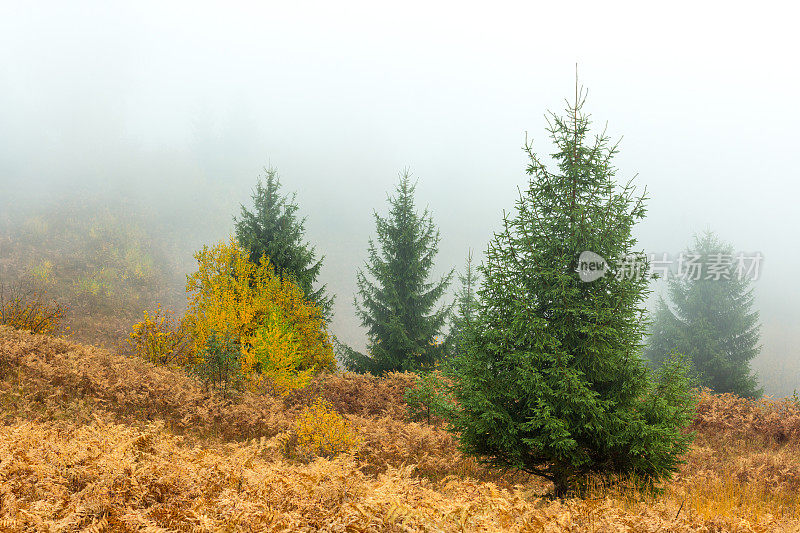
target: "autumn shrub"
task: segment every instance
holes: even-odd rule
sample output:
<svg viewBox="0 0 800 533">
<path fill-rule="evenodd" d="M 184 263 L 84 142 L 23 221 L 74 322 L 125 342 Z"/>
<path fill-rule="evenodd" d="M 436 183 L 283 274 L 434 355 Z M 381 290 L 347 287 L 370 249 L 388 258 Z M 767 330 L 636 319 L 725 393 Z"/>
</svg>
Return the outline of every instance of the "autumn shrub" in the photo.
<svg viewBox="0 0 800 533">
<path fill-rule="evenodd" d="M 7 325 L 16 329 L 28 331 L 35 334 L 53 334 L 67 330 L 62 326 L 68 308 L 49 298 L 46 293 L 18 285 L 13 286 L 0 283 L 0 324 Z"/>
<path fill-rule="evenodd" d="M 181 320 L 175 317 L 171 311 L 162 309 L 159 303 L 155 312 L 151 314 L 145 311 L 143 320 L 133 325 L 128 341 L 129 346 L 135 355 L 158 365 L 171 364 L 186 365 L 193 360 L 191 338 Z"/>
<path fill-rule="evenodd" d="M 196 351 L 201 352 L 208 343 L 209 336 L 214 332 L 237 340 L 241 351 L 242 371 L 256 381 L 266 381 L 282 392 L 303 387 L 314 373 L 335 368 L 335 360 L 325 321 L 318 307 L 306 299 L 304 293 L 290 278 L 278 276 L 265 256 L 258 265 L 251 262 L 247 254 L 234 240 L 210 247 L 206 246 L 195 254 L 199 269 L 187 278 L 187 291 L 190 295 L 186 321 L 193 335 Z"/>
<path fill-rule="evenodd" d="M 0 379 L 0 458 L 0 531 L 90 530 L 94 528 L 117 531 L 268 530 L 594 531 L 797 531 L 800 526 L 800 440 L 789 431 L 786 439 L 758 440 L 755 435 L 782 419 L 784 431 L 792 428 L 798 416 L 788 401 L 757 402 L 704 392 L 698 415 L 698 436 L 675 478 L 666 482 L 659 496 L 639 493 L 627 478 L 601 476 L 577 498 L 558 501 L 543 496 L 552 489 L 540 481 L 486 468 L 459 451 L 455 437 L 438 426 L 407 421 L 403 392 L 414 383 L 414 374 L 392 374 L 382 377 L 348 374 L 314 375 L 308 387 L 281 398 L 246 391 L 232 398 L 203 387 L 183 371 L 94 347 L 0 326 L 0 361 L 14 370 Z M 312 408 L 317 391 L 357 434 L 358 444 L 331 459 L 283 461 L 287 440 Z M 320 430 L 338 427 L 329 421 L 318 425 Z M 305 460 L 317 457 L 308 451 L 297 458 Z"/>
<path fill-rule="evenodd" d="M 282 439 L 282 452 L 286 458 L 307 462 L 316 457 L 331 458 L 339 454 L 353 450 L 360 442 L 358 434 L 348 421 L 335 411 L 329 403 L 319 398 L 299 414 L 291 429 Z"/>
<path fill-rule="evenodd" d="M 782 402 L 753 402 L 707 392 L 701 400 L 698 435 L 676 477 L 665 483 L 662 495 L 641 494 L 626 478 L 602 477 L 579 498 L 555 500 L 543 496 L 552 489 L 541 482 L 484 467 L 458 450 L 456 439 L 441 427 L 407 421 L 403 392 L 414 383 L 414 374 L 389 374 L 381 378 L 346 373 L 315 375 L 307 387 L 281 398 L 244 391 L 234 399 L 202 386 L 185 372 L 95 347 L 0 326 L 0 363 L 14 368 L 0 382 L 0 531 L 90 530 L 131 531 L 153 530 L 420 531 L 628 531 L 635 532 L 754 531 L 798 531 L 800 512 L 800 438 L 757 440 L 755 435 L 782 417 L 788 430 L 798 415 Z M 330 460 L 284 461 L 285 443 L 318 393 L 357 431 L 358 445 Z"/>
</svg>

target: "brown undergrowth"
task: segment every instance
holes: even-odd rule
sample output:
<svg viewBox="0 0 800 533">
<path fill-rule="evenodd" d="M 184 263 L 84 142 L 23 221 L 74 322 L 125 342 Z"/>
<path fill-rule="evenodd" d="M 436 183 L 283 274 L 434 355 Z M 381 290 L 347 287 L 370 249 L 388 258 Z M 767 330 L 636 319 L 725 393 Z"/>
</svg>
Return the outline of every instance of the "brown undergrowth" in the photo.
<svg viewBox="0 0 800 533">
<path fill-rule="evenodd" d="M 397 373 L 381 379 L 348 374 L 317 376 L 308 388 L 280 399 L 250 391 L 232 399 L 209 393 L 182 372 L 58 339 L 0 328 L 0 531 L 222 531 L 304 531 L 797 531 L 800 523 L 800 409 L 790 401 L 753 401 L 702 392 L 694 428 L 699 434 L 679 474 L 656 496 L 638 494 L 625 480 L 595 480 L 580 497 L 556 501 L 544 496 L 550 488 L 541 482 L 489 472 L 459 453 L 452 437 L 441 428 L 407 421 L 402 394 L 414 375 Z M 301 428 L 313 405 L 324 405 L 331 422 L 356 431 L 347 453 L 300 461 L 289 458 L 283 449 L 287 436 Z"/>
</svg>

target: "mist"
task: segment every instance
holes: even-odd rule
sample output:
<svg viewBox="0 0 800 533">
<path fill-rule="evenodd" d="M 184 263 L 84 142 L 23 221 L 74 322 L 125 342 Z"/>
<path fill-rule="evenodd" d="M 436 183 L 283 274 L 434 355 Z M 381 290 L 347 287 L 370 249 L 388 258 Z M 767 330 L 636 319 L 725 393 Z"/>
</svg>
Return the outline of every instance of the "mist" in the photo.
<svg viewBox="0 0 800 533">
<path fill-rule="evenodd" d="M 362 349 L 366 337 L 354 312 L 355 274 L 367 257 L 367 241 L 374 233 L 373 209 L 383 214 L 400 170 L 408 168 L 418 180 L 417 205 L 430 208 L 442 238 L 434 276 L 462 266 L 471 248 L 478 259 L 527 180 L 523 143 L 527 134 L 539 154 L 551 153 L 544 112 L 559 112 L 574 90 L 576 65 L 597 134 L 607 125 L 611 138 L 622 139 L 616 165 L 620 182 L 631 178 L 649 194 L 647 219 L 637 228 L 642 250 L 676 255 L 691 243 L 693 233 L 711 229 L 738 251 L 763 253 L 762 272 L 754 287 L 762 324 L 762 354 L 752 363 L 767 394 L 788 395 L 800 387 L 798 287 L 795 274 L 800 255 L 795 229 L 800 222 L 796 201 L 800 188 L 795 160 L 800 86 L 793 50 L 798 49 L 793 13 L 783 3 L 761 4 L 757 10 L 673 2 L 669 7 L 634 4 L 483 4 L 407 2 L 393 7 L 368 2 L 232 4 L 139 2 L 125 7 L 101 2 L 8 2 L 0 5 L 0 221 L 10 223 L 35 211 L 83 200 L 124 206 L 145 216 L 151 233 L 174 240 L 175 264 L 192 267 L 191 251 L 226 237 L 265 165 L 278 169 L 285 192 L 296 192 L 301 214 L 307 217 L 306 237 L 325 258 L 320 279 L 336 297 L 331 331 L 346 343 Z"/>
</svg>

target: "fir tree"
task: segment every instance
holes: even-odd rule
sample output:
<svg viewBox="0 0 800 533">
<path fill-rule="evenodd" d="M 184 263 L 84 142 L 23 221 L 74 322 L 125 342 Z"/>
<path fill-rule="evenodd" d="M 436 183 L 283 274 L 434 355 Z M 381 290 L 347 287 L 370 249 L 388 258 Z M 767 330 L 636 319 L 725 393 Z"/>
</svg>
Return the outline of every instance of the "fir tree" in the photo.
<svg viewBox="0 0 800 533">
<path fill-rule="evenodd" d="M 695 237 L 694 245 L 687 250 L 684 256 L 705 270 L 687 271 L 685 276 L 678 276 L 668 279 L 669 304 L 663 297 L 659 299 L 649 345 L 645 353 L 648 359 L 658 365 L 673 352 L 685 354 L 691 362 L 698 383 L 721 393 L 733 393 L 746 397 L 759 397 L 763 392 L 758 387 L 757 377 L 751 371 L 749 363 L 759 352 L 759 313 L 753 310 L 753 292 L 750 280 L 738 270 L 731 245 L 719 241 L 715 234 L 707 232 Z"/>
<path fill-rule="evenodd" d="M 453 312 L 450 318 L 450 329 L 445 341 L 448 358 L 462 349 L 467 336 L 468 329 L 473 324 L 477 306 L 477 297 L 476 292 L 478 284 L 478 279 L 473 262 L 472 249 L 468 255 L 466 264 L 463 272 L 457 274 L 460 286 L 455 299 Z"/>
<path fill-rule="evenodd" d="M 575 104 L 568 105 L 566 118 L 550 113 L 548 131 L 556 146 L 554 171 L 549 170 L 527 142 L 529 185 L 517 201 L 515 216 L 504 215 L 503 229 L 495 235 L 488 248 L 485 263 L 478 269 L 482 279 L 474 327 L 469 328 L 464 350 L 456 356 L 451 372 L 460 413 L 452 423 L 463 450 L 494 466 L 519 470 L 551 480 L 559 497 L 591 473 L 634 473 L 650 483 L 675 471 L 691 439 L 682 431 L 691 420 L 694 397 L 689 390 L 684 367 L 676 360 L 664 366 L 659 374 L 651 375 L 640 356 L 646 327 L 644 303 L 649 287 L 645 276 L 608 274 L 592 282 L 583 281 L 575 269 L 582 251 L 594 251 L 612 264 L 627 258 L 646 264 L 644 254 L 635 251 L 634 224 L 645 216 L 644 195 L 638 198 L 630 182 L 620 188 L 615 181 L 612 160 L 618 149 L 604 134 L 589 139 L 589 117 L 582 112 L 584 97 L 576 88 Z"/>
<path fill-rule="evenodd" d="M 280 276 L 290 275 L 311 301 L 320 306 L 326 319 L 330 319 L 333 300 L 327 295 L 325 286 L 314 288 L 324 258 L 317 259 L 315 248 L 303 242 L 305 218 L 297 218 L 298 207 L 295 201 L 295 195 L 285 196 L 280 193 L 281 185 L 276 169 L 265 169 L 265 179 L 259 178 L 252 196 L 254 206 L 252 212 L 242 205 L 240 218 L 234 218 L 237 240 L 242 247 L 249 251 L 251 263 L 259 264 L 262 256 L 266 255 Z"/>
<path fill-rule="evenodd" d="M 358 295 L 362 301 L 355 300 L 355 305 L 363 326 L 368 330 L 368 355 L 359 353 L 339 343 L 340 354 L 346 367 L 352 371 L 380 374 L 392 371 L 406 371 L 430 368 L 441 355 L 443 347 L 438 338 L 449 312 L 448 306 L 436 309 L 437 303 L 447 288 L 452 276 L 452 271 L 437 282 L 428 282 L 440 237 L 427 208 L 420 214 L 415 210 L 414 199 L 415 184 L 411 182 L 408 172 L 402 172 L 395 196 L 389 198 L 390 210 L 387 218 L 374 213 L 379 247 L 371 238 L 369 242 L 369 260 L 357 275 Z"/>
</svg>

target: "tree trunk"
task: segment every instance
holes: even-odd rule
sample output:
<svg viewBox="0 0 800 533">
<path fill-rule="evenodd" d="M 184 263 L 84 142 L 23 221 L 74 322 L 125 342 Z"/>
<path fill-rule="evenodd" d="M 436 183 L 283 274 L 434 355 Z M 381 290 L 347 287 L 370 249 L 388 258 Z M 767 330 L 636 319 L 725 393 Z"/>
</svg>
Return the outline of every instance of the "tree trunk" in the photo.
<svg viewBox="0 0 800 533">
<path fill-rule="evenodd" d="M 571 482 L 569 474 L 566 472 L 557 472 L 553 478 L 554 488 L 554 496 L 557 498 L 564 498 L 569 492 L 571 488 Z"/>
</svg>

